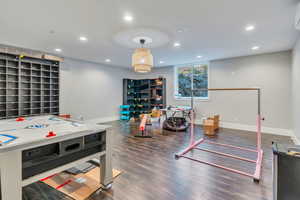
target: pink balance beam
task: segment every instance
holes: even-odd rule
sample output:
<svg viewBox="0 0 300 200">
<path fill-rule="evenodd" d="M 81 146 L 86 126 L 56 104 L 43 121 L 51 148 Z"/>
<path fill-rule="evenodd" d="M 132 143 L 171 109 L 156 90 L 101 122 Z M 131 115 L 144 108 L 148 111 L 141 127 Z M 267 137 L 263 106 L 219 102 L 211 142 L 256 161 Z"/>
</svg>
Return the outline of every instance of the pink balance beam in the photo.
<svg viewBox="0 0 300 200">
<path fill-rule="evenodd" d="M 230 154 L 220 152 L 206 149 L 200 148 L 196 147 L 198 148 L 193 148 L 195 149 L 207 152 L 216 154 L 228 157 L 235 159 L 236 159 L 249 162 L 254 163 L 258 162 L 256 160 L 252 160 L 247 158 L 237 156 Z"/>
<path fill-rule="evenodd" d="M 246 151 L 255 152 L 257 153 L 258 151 L 253 149 L 245 148 L 232 145 L 219 143 L 210 141 L 206 141 L 206 143 L 211 144 L 217 145 L 221 146 L 234 148 L 237 149 Z"/>
<path fill-rule="evenodd" d="M 175 153 L 175 158 L 178 159 L 182 156 L 189 152 L 190 151 L 198 145 L 204 142 L 204 138 L 201 138 L 201 139 L 197 141 L 192 144 L 191 144 L 185 149 L 180 152 L 179 151 L 176 155 Z"/>
<path fill-rule="evenodd" d="M 181 157 L 194 161 L 205 164 L 215 167 L 228 171 L 242 175 L 253 178 L 255 177 L 251 174 L 238 170 L 230 168 L 220 165 L 213 163 L 211 163 L 209 162 L 196 159 L 186 156 L 181 156 Z"/>
</svg>

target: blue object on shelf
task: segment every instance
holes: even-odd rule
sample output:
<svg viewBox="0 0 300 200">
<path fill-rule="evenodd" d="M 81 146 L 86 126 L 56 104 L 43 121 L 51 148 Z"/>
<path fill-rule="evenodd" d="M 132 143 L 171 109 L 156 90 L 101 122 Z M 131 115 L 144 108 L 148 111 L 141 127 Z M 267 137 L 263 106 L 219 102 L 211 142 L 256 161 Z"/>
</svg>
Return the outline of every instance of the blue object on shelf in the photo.
<svg viewBox="0 0 300 200">
<path fill-rule="evenodd" d="M 130 114 L 130 111 L 121 111 L 119 112 L 123 115 L 127 115 Z"/>
<path fill-rule="evenodd" d="M 129 109 L 130 107 L 130 105 L 121 105 L 120 108 L 123 109 Z"/>
</svg>

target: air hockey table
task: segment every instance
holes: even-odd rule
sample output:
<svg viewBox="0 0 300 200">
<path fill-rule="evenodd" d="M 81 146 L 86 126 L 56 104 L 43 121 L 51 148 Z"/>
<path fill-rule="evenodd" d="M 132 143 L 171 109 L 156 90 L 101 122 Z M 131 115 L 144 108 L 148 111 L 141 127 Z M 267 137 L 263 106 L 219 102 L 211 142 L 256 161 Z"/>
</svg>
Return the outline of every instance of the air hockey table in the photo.
<svg viewBox="0 0 300 200">
<path fill-rule="evenodd" d="M 95 123 L 87 123 L 74 121 L 61 118 L 55 116 L 50 115 L 46 116 L 40 116 L 14 119 L 0 120 L 0 164 L 1 194 L 2 200 L 22 200 L 22 187 L 75 166 L 79 164 L 96 158 L 100 160 L 100 183 L 106 188 L 110 188 L 113 180 L 112 174 L 111 155 L 111 135 L 106 133 L 109 126 L 99 125 Z M 4 137 L 8 136 L 12 139 L 6 141 Z"/>
</svg>

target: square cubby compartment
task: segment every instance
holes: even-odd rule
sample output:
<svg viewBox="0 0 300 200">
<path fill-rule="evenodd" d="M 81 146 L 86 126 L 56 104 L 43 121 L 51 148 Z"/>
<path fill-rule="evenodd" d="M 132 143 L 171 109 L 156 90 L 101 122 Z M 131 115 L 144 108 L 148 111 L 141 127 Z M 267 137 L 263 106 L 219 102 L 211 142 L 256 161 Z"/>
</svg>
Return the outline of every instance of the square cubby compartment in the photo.
<svg viewBox="0 0 300 200">
<path fill-rule="evenodd" d="M 0 82 L 0 88 L 6 88 L 6 82 Z"/>
<path fill-rule="evenodd" d="M 31 86 L 32 89 L 41 89 L 41 84 L 37 83 L 32 83 Z"/>
<path fill-rule="evenodd" d="M 22 116 L 26 116 L 30 115 L 30 110 L 28 109 L 26 110 L 21 110 L 20 116 L 21 115 Z"/>
<path fill-rule="evenodd" d="M 47 95 L 50 96 L 50 90 L 44 90 L 46 89 L 42 90 L 42 94 L 43 96 Z"/>
<path fill-rule="evenodd" d="M 60 83 L 59 82 L 59 79 L 58 78 L 54 78 L 54 80 L 53 78 L 51 83 L 56 84 Z"/>
<path fill-rule="evenodd" d="M 50 102 L 50 96 L 44 96 L 43 99 L 44 102 Z"/>
<path fill-rule="evenodd" d="M 51 113 L 56 114 L 58 114 L 59 110 L 59 108 L 51 108 Z"/>
<path fill-rule="evenodd" d="M 42 73 L 43 78 L 44 77 L 50 77 L 50 72 L 44 71 Z"/>
<path fill-rule="evenodd" d="M 0 111 L 5 111 L 6 109 L 6 104 L 0 103 Z"/>
<path fill-rule="evenodd" d="M 7 95 L 18 95 L 18 89 L 7 89 L 7 93 L 6 91 Z"/>
<path fill-rule="evenodd" d="M 18 82 L 18 75 L 16 75 L 8 74 L 7 77 L 7 81 Z"/>
<path fill-rule="evenodd" d="M 18 96 L 7 96 L 7 102 L 18 102 Z"/>
<path fill-rule="evenodd" d="M 0 96 L 5 96 L 6 94 L 6 89 L 0 89 Z"/>
<path fill-rule="evenodd" d="M 31 73 L 30 69 L 21 69 L 21 75 L 26 76 L 30 76 L 31 74 Z"/>
<path fill-rule="evenodd" d="M 48 84 L 44 83 L 42 89 L 47 89 L 45 90 L 49 89 L 48 90 L 50 89 L 50 84 Z"/>
<path fill-rule="evenodd" d="M 18 61 L 9 61 L 11 60 L 7 61 L 7 66 L 17 68 L 18 66 Z"/>
<path fill-rule="evenodd" d="M 55 89 L 58 90 L 59 89 L 59 85 L 56 84 L 52 84 L 51 87 L 51 89 Z"/>
<path fill-rule="evenodd" d="M 22 74 L 21 78 L 21 82 L 27 83 L 31 81 L 30 77 L 28 76 L 23 76 Z"/>
<path fill-rule="evenodd" d="M 32 66 L 32 70 L 41 70 L 41 64 L 33 63 Z"/>
<path fill-rule="evenodd" d="M 18 110 L 18 103 L 8 103 L 7 105 L 7 109 L 10 110 Z"/>
<path fill-rule="evenodd" d="M 55 96 L 58 95 L 59 95 L 59 91 L 57 90 L 51 90 L 51 95 Z"/>
<path fill-rule="evenodd" d="M 37 108 L 35 108 L 31 110 L 31 114 L 36 115 L 41 114 L 41 109 Z"/>
<path fill-rule="evenodd" d="M 0 66 L 5 66 L 6 64 L 6 60 L 2 59 L 0 59 Z"/>
<path fill-rule="evenodd" d="M 43 65 L 42 68 L 43 71 L 50 71 L 50 65 Z"/>
<path fill-rule="evenodd" d="M 27 95 L 23 95 L 22 97 L 21 95 L 21 101 L 24 102 L 30 102 L 31 101 L 31 97 Z"/>
<path fill-rule="evenodd" d="M 22 103 L 21 106 L 21 110 L 31 109 L 30 108 L 30 103 Z"/>
<path fill-rule="evenodd" d="M 27 62 L 21 62 L 21 68 L 30 69 L 31 67 L 31 63 Z"/>
<path fill-rule="evenodd" d="M 40 77 L 41 76 L 41 72 L 36 70 L 32 70 L 31 75 L 34 76 Z"/>
<path fill-rule="evenodd" d="M 12 111 L 7 111 L 7 116 L 10 117 L 17 117 L 18 115 L 18 111 L 16 110 Z"/>
<path fill-rule="evenodd" d="M 39 77 L 31 77 L 31 82 L 34 83 L 41 83 L 41 78 Z"/>
<path fill-rule="evenodd" d="M 51 112 L 50 109 L 51 108 L 44 108 L 43 111 L 44 114 L 49 114 Z"/>
<path fill-rule="evenodd" d="M 40 110 L 41 106 L 41 103 L 37 103 L 35 102 L 31 104 L 31 108 L 34 109 L 35 108 L 39 108 Z"/>
<path fill-rule="evenodd" d="M 6 67 L 0 66 L 0 74 L 5 74 L 6 72 Z"/>
<path fill-rule="evenodd" d="M 59 100 L 59 96 L 51 96 L 51 101 L 58 101 Z"/>
<path fill-rule="evenodd" d="M 0 118 L 5 118 L 6 116 L 6 112 L 4 111 L 0 111 Z"/>
<path fill-rule="evenodd" d="M 21 91 L 21 95 L 30 95 L 31 93 L 30 89 L 22 89 Z"/>
<path fill-rule="evenodd" d="M 52 65 L 51 67 L 51 71 L 54 72 L 58 72 L 59 71 L 59 67 L 57 66 Z"/>
<path fill-rule="evenodd" d="M 10 82 L 6 83 L 8 84 L 8 89 L 18 89 L 19 87 L 18 88 L 18 83 L 16 82 Z"/>
<path fill-rule="evenodd" d="M 58 107 L 59 103 L 58 105 L 58 102 L 51 102 L 51 107 Z"/>
<path fill-rule="evenodd" d="M 21 85 L 21 89 L 30 89 L 31 87 L 30 88 L 30 83 L 28 83 L 22 82 Z"/>
<path fill-rule="evenodd" d="M 42 82 L 45 83 L 49 83 L 50 85 L 50 78 L 42 78 Z"/>
<path fill-rule="evenodd" d="M 35 96 L 35 95 L 39 95 L 40 97 L 41 93 L 41 90 L 37 89 L 33 89 L 31 93 L 31 94 Z"/>
<path fill-rule="evenodd" d="M 0 103 L 2 103 L 6 102 L 6 96 L 1 96 L 0 94 Z"/>
<path fill-rule="evenodd" d="M 51 77 L 56 78 L 60 77 L 59 76 L 58 72 L 51 72 Z"/>
<path fill-rule="evenodd" d="M 8 67 L 7 70 L 8 75 L 9 74 L 18 75 L 18 69 L 14 68 L 12 68 Z"/>
<path fill-rule="evenodd" d="M 40 102 L 41 100 L 41 96 L 31 96 L 32 103 L 33 102 Z"/>
<path fill-rule="evenodd" d="M 43 102 L 43 107 L 45 108 L 49 108 L 50 106 L 50 102 Z"/>
<path fill-rule="evenodd" d="M 6 79 L 6 75 L 4 74 L 0 74 L 0 81 L 5 81 Z"/>
</svg>

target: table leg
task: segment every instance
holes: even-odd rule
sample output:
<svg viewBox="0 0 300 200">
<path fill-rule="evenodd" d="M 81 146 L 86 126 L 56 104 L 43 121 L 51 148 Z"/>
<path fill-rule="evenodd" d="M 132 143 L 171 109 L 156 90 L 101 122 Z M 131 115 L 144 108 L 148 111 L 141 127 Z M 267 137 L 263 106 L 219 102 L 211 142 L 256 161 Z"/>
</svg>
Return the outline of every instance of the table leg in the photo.
<svg viewBox="0 0 300 200">
<path fill-rule="evenodd" d="M 106 153 L 102 156 L 100 158 L 100 183 L 105 187 L 103 188 L 108 189 L 110 188 L 113 181 L 112 169 L 112 165 L 111 160 L 112 154 L 111 147 L 112 149 L 111 134 L 107 132 L 106 133 Z"/>
<path fill-rule="evenodd" d="M 12 152 L 8 152 L 1 154 L 0 155 L 0 166 L 1 186 L 1 194 L 2 200 L 22 200 L 22 159 L 21 152 L 19 151 L 10 151 Z"/>
</svg>

